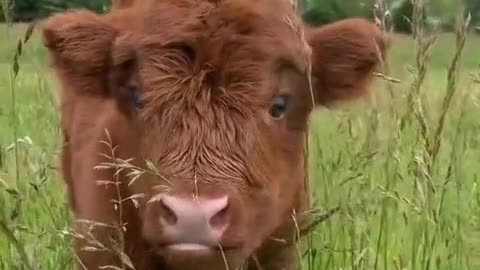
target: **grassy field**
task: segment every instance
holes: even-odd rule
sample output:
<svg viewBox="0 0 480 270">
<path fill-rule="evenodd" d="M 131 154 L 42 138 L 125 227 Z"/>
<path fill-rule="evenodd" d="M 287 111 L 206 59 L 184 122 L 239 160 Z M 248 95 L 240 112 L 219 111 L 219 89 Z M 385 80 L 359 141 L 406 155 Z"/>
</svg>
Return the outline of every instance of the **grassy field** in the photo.
<svg viewBox="0 0 480 270">
<path fill-rule="evenodd" d="M 312 118 L 310 145 L 311 181 L 319 212 L 337 208 L 340 210 L 317 226 L 302 245 L 308 247 L 304 261 L 304 269 L 480 269 L 480 190 L 478 186 L 480 171 L 480 108 L 477 100 L 480 95 L 480 86 L 471 75 L 480 73 L 480 37 L 469 36 L 457 71 L 456 84 L 448 84 L 448 69 L 456 51 L 456 43 L 454 34 L 441 34 L 433 47 L 423 83 L 414 85 L 417 77 L 416 46 L 412 37 L 396 36 L 389 60 L 390 76 L 401 80 L 395 83 L 379 80 L 373 99 L 332 110 L 317 111 Z M 14 76 L 12 65 L 18 39 L 23 37 L 26 26 L 16 25 L 12 28 L 0 27 L 0 146 L 0 269 L 53 269 L 72 269 L 72 257 L 68 238 L 62 233 L 69 225 L 70 214 L 65 203 L 63 187 L 55 169 L 59 135 L 56 92 L 56 84 L 48 70 L 43 49 L 37 32 L 23 49 L 18 76 Z M 446 112 L 442 130 L 437 129 L 443 112 Z M 451 102 L 443 102 L 448 93 L 453 94 Z"/>
</svg>

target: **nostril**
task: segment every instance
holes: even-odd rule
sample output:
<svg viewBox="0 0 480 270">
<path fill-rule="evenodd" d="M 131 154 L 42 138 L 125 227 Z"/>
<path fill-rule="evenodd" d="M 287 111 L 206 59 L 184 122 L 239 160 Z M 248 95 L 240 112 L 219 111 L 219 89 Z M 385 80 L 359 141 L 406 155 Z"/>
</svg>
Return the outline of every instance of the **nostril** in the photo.
<svg viewBox="0 0 480 270">
<path fill-rule="evenodd" d="M 172 225 L 176 224 L 178 220 L 178 218 L 173 209 L 163 200 L 162 199 L 159 203 L 159 205 L 160 217 L 169 224 Z"/>
<path fill-rule="evenodd" d="M 180 230 L 191 230 L 190 234 L 196 231 L 209 230 L 220 232 L 226 229 L 231 218 L 232 207 L 228 195 L 220 198 L 200 198 L 193 200 L 189 198 L 165 195 L 159 202 L 159 209 L 161 221 L 166 225 L 173 226 Z"/>
<path fill-rule="evenodd" d="M 228 226 L 230 216 L 230 212 L 231 208 L 230 204 L 227 200 L 222 208 L 220 208 L 218 212 L 213 215 L 210 220 L 210 224 L 213 228 L 220 229 L 225 227 Z"/>
</svg>

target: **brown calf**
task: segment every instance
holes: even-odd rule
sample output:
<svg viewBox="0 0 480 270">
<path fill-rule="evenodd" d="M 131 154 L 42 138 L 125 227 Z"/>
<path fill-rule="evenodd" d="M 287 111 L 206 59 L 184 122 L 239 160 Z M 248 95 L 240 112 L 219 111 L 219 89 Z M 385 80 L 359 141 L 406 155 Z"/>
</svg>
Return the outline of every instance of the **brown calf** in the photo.
<svg viewBox="0 0 480 270">
<path fill-rule="evenodd" d="M 309 114 L 318 106 L 326 106 L 338 101 L 359 98 L 366 94 L 374 71 L 386 50 L 386 43 L 380 30 L 373 24 L 362 19 L 349 19 L 318 28 L 306 28 L 288 0 L 272 0 L 145 0 L 121 3 L 109 13 L 101 16 L 87 11 L 78 11 L 55 15 L 45 23 L 43 34 L 53 67 L 61 84 L 61 106 L 63 135 L 62 166 L 71 205 L 77 219 L 104 224 L 90 227 L 80 222 L 75 228 L 79 269 L 97 269 L 101 266 L 131 264 L 136 269 L 239 269 L 298 269 L 298 259 L 294 244 L 296 227 L 291 213 L 301 213 L 308 208 L 305 175 L 304 143 Z M 120 223 L 125 227 L 121 235 L 112 225 Z"/>
</svg>

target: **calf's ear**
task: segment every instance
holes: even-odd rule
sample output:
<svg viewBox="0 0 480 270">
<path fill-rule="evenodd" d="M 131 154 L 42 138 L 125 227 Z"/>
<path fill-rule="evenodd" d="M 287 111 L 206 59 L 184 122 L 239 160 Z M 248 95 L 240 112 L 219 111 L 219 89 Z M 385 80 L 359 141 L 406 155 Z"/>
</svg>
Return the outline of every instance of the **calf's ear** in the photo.
<svg viewBox="0 0 480 270">
<path fill-rule="evenodd" d="M 339 101 L 351 100 L 365 96 L 368 92 L 373 78 L 373 73 L 378 68 L 385 58 L 385 54 L 388 47 L 388 40 L 380 29 L 374 24 L 366 20 L 354 18 L 355 19 L 347 19 L 320 27 L 308 29 L 306 34 L 308 42 L 312 49 L 312 83 L 316 105 L 328 106 Z"/>
<path fill-rule="evenodd" d="M 70 81 L 85 81 L 102 80 L 101 76 L 107 76 L 106 74 L 110 64 L 110 52 L 117 33 L 114 28 L 105 22 L 103 18 L 93 12 L 85 11 L 75 11 L 55 15 L 46 20 L 44 24 L 42 33 L 45 46 L 54 69 L 61 74 L 64 79 Z"/>
</svg>

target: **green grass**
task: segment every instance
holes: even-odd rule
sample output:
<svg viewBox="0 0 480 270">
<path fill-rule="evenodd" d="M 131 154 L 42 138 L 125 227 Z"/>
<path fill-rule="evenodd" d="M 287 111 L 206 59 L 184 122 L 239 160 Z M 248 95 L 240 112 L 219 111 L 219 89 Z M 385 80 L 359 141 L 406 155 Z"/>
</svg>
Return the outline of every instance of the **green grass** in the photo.
<svg viewBox="0 0 480 270">
<path fill-rule="evenodd" d="M 311 243 L 304 261 L 305 269 L 480 269 L 480 192 L 478 187 L 480 168 L 480 108 L 477 100 L 480 95 L 480 84 L 475 84 L 470 74 L 479 73 L 479 58 L 480 38 L 472 35 L 468 37 L 458 71 L 457 84 L 441 136 L 434 135 L 442 110 L 442 103 L 447 91 L 448 68 L 456 50 L 454 34 L 441 34 L 434 46 L 424 83 L 419 90 L 424 110 L 420 117 L 412 114 L 401 128 L 399 121 L 414 108 L 408 97 L 414 77 L 408 70 L 415 65 L 416 48 L 412 37 L 396 36 L 389 59 L 390 76 L 400 79 L 401 83 L 390 83 L 380 80 L 376 84 L 376 93 L 371 100 L 340 107 L 336 110 L 319 110 L 312 117 L 310 144 L 310 176 L 318 209 L 325 210 L 339 207 L 340 211 L 316 227 L 305 244 Z M 0 162 L 0 269 L 27 269 L 28 262 L 36 269 L 71 269 L 73 261 L 69 241 L 62 233 L 69 225 L 70 214 L 66 202 L 62 182 L 56 170 L 59 135 L 56 93 L 56 85 L 48 69 L 43 48 L 36 32 L 24 49 L 19 61 L 20 69 L 18 76 L 14 79 L 12 65 L 18 39 L 24 37 L 25 25 L 16 25 L 10 29 L 0 25 Z M 441 144 L 432 167 L 429 159 L 431 151 L 425 147 L 424 141 L 433 142 L 435 137 Z M 424 120 L 430 132 L 422 132 L 418 120 Z"/>
</svg>

